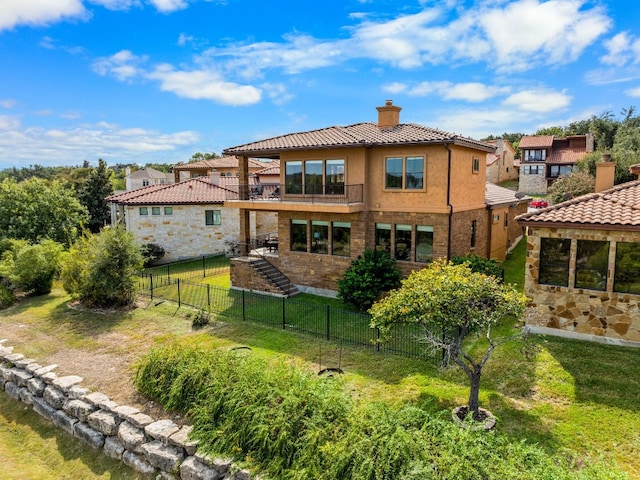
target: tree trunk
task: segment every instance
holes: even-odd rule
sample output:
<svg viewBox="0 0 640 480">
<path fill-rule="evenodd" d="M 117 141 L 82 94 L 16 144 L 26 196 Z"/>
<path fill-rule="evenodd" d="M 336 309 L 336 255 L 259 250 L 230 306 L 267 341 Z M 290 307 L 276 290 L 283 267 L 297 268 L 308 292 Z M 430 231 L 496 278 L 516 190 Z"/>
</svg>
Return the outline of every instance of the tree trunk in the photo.
<svg viewBox="0 0 640 480">
<path fill-rule="evenodd" d="M 470 389 L 468 405 L 469 412 L 472 412 L 474 420 L 478 420 L 479 398 L 480 385 L 481 373 L 481 369 L 476 366 L 470 373 L 469 371 Z"/>
</svg>

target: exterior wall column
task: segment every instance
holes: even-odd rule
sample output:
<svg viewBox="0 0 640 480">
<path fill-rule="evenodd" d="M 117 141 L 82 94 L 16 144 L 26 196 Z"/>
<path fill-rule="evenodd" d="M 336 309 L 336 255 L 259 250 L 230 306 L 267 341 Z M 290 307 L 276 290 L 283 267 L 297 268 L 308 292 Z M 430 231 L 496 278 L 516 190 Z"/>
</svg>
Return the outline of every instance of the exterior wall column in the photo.
<svg viewBox="0 0 640 480">
<path fill-rule="evenodd" d="M 246 257 L 249 253 L 251 248 L 250 244 L 251 236 L 251 222 L 250 215 L 251 211 L 247 209 L 240 209 L 239 220 L 240 224 L 239 228 L 240 236 L 240 254 Z M 248 156 L 237 156 L 239 169 L 239 200 L 249 200 L 249 181 Z"/>
</svg>

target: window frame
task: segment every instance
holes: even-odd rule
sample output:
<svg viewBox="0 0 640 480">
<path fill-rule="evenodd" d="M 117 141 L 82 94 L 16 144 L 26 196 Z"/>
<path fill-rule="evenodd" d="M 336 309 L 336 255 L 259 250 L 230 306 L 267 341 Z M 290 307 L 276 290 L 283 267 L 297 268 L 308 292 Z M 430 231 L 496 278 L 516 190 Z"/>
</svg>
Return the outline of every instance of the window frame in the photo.
<svg viewBox="0 0 640 480">
<path fill-rule="evenodd" d="M 205 210 L 205 226 L 217 226 L 221 225 L 221 210 Z"/>
<path fill-rule="evenodd" d="M 148 207 L 139 207 L 139 215 L 142 216 L 148 216 Z"/>
<path fill-rule="evenodd" d="M 426 155 L 406 155 L 404 156 L 388 156 L 384 158 L 384 167 L 383 182 L 385 191 L 424 191 L 426 188 Z M 409 176 L 413 174 L 419 181 L 409 181 Z M 421 164 L 421 169 L 415 169 L 413 166 Z"/>
<path fill-rule="evenodd" d="M 171 206 L 165 206 L 163 212 L 165 216 L 169 216 L 173 215 L 173 207 Z"/>
<path fill-rule="evenodd" d="M 606 240 L 592 240 L 578 239 L 576 247 L 575 275 L 574 280 L 574 288 L 601 291 L 606 291 L 609 271 L 609 260 L 610 242 Z M 598 267 L 595 263 L 597 260 L 597 255 L 604 256 L 604 263 Z M 596 244 L 600 244 L 601 251 L 589 252 L 587 247 L 597 247 Z M 589 279 L 597 278 L 599 281 L 595 286 L 587 281 L 583 280 L 585 277 Z M 591 253 L 589 259 L 585 256 Z M 589 262 L 590 259 L 594 262 Z"/>
<path fill-rule="evenodd" d="M 540 237 L 540 244 L 538 278 L 538 284 L 543 285 L 565 287 L 569 287 L 569 267 L 571 260 L 571 239 L 544 237 Z M 553 247 L 547 247 L 543 244 L 552 242 L 561 243 L 561 248 L 560 252 L 564 257 L 566 254 L 566 261 L 561 261 L 546 262 L 544 254 Z M 556 282 L 542 281 L 545 274 L 550 278 L 553 272 L 552 270 L 564 273 L 563 282 Z M 560 275 L 554 275 L 560 279 Z"/>
</svg>

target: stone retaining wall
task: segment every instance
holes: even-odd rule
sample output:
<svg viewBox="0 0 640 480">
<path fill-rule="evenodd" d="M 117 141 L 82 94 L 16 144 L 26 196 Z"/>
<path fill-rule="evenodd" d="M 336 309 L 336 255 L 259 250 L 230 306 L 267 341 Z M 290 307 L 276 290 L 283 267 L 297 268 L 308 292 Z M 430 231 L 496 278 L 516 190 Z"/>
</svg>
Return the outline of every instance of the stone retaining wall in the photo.
<svg viewBox="0 0 640 480">
<path fill-rule="evenodd" d="M 43 366 L 13 351 L 13 347 L 4 346 L 5 340 L 0 340 L 0 387 L 12 398 L 32 406 L 35 411 L 58 427 L 108 456 L 119 460 L 133 469 L 150 477 L 169 480 L 252 480 L 248 471 L 235 468 L 230 460 L 211 457 L 197 453 L 197 442 L 188 439 L 192 426 L 180 426 L 169 420 L 156 420 L 132 407 L 118 404 L 100 392 L 91 392 L 80 385 L 83 379 L 76 375 L 58 377 L 55 372 L 56 365 Z"/>
</svg>

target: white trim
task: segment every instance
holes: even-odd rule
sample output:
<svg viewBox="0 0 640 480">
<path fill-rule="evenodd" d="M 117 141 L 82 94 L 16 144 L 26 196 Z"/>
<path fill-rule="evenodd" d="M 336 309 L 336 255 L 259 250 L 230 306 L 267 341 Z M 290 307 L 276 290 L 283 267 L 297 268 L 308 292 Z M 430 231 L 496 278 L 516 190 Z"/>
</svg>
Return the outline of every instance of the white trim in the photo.
<svg viewBox="0 0 640 480">
<path fill-rule="evenodd" d="M 554 328 L 531 325 L 526 325 L 524 329 L 526 333 L 546 335 L 554 336 L 568 339 L 579 340 L 618 346 L 640 348 L 640 342 L 589 334 L 570 331 Z"/>
</svg>

